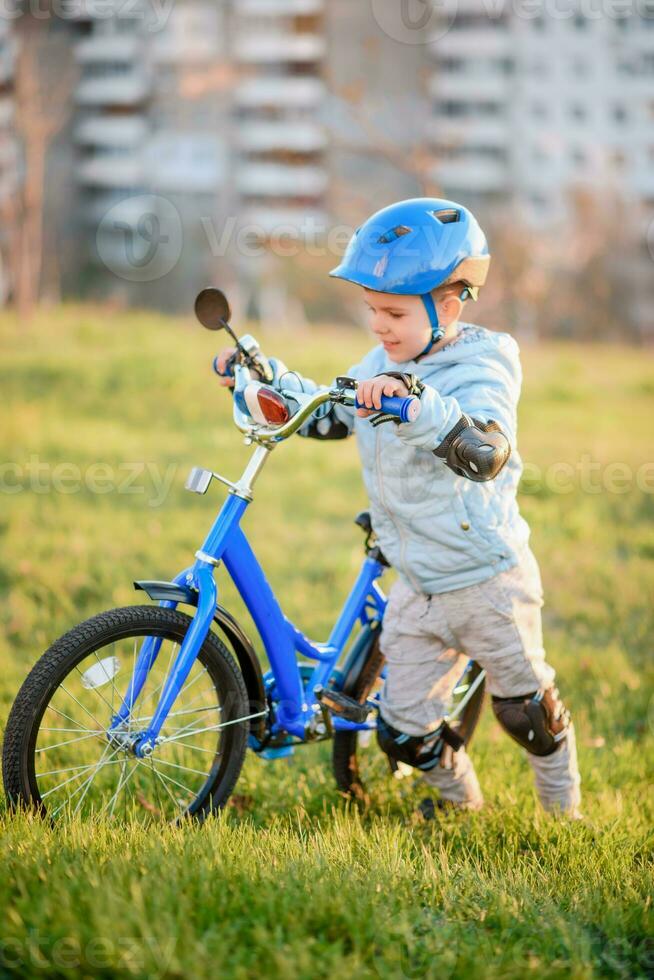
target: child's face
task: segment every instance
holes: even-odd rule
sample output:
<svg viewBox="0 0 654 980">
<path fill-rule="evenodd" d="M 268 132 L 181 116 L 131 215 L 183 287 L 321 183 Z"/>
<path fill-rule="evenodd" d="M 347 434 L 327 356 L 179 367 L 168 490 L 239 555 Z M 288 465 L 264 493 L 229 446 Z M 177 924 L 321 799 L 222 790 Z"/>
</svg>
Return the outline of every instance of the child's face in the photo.
<svg viewBox="0 0 654 980">
<path fill-rule="evenodd" d="M 425 348 L 431 333 L 427 312 L 420 296 L 400 295 L 374 291 L 364 287 L 365 302 L 369 313 L 369 324 L 372 331 L 382 344 L 390 360 L 398 363 L 413 359 Z"/>
</svg>

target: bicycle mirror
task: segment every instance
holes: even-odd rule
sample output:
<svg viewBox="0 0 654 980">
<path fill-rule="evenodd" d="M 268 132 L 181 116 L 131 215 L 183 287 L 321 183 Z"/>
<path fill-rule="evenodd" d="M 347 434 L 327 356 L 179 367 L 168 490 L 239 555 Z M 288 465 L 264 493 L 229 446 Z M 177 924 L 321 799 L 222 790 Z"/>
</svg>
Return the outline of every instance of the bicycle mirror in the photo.
<svg viewBox="0 0 654 980">
<path fill-rule="evenodd" d="M 213 287 L 207 287 L 197 295 L 194 307 L 195 314 L 200 323 L 209 330 L 218 330 L 226 327 L 231 317 L 231 310 L 226 296 L 220 289 Z"/>
</svg>

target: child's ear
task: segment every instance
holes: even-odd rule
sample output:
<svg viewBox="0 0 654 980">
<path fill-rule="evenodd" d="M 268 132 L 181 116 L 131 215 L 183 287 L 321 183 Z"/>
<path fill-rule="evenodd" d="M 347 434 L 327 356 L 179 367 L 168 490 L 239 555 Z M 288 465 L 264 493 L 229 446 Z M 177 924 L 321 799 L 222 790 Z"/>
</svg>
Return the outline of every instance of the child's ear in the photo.
<svg viewBox="0 0 654 980">
<path fill-rule="evenodd" d="M 460 298 L 454 293 L 449 293 L 442 299 L 440 305 L 439 318 L 445 326 L 455 322 L 459 319 L 464 305 Z"/>
</svg>

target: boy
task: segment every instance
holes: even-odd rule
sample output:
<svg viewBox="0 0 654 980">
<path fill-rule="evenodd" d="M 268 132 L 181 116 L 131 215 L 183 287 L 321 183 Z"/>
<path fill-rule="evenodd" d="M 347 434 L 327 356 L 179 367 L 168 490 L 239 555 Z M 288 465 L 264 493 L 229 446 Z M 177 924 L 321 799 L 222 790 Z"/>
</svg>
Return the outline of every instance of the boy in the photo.
<svg viewBox="0 0 654 980">
<path fill-rule="evenodd" d="M 459 321 L 465 304 L 485 284 L 490 258 L 485 237 L 472 213 L 452 201 L 423 198 L 403 201 L 378 211 L 355 232 L 341 263 L 330 275 L 361 285 L 370 313 L 370 326 L 380 343 L 347 373 L 358 380 L 359 409 L 325 405 L 300 429 L 300 434 L 325 440 L 356 433 L 374 529 L 384 554 L 399 574 L 389 593 L 380 642 L 387 664 L 387 678 L 382 695 L 377 738 L 388 755 L 414 765 L 441 795 L 436 805 L 478 810 L 484 802 L 473 765 L 464 748 L 454 751 L 435 737 L 442 729 L 445 706 L 468 656 L 485 668 L 494 712 L 503 729 L 526 750 L 543 807 L 577 817 L 580 798 L 574 727 L 554 685 L 554 670 L 546 663 L 541 630 L 542 587 L 537 563 L 529 547 L 529 527 L 519 513 L 515 496 L 522 466 L 516 447 L 516 414 L 521 382 L 518 344 L 509 336 Z M 380 412 L 382 394 L 421 397 L 421 413 L 414 422 L 400 423 Z M 282 385 L 315 392 L 316 384 L 290 372 Z M 424 816 L 433 816 L 435 803 L 426 799 L 421 806 Z M 221 354 L 220 371 L 233 349 Z M 277 361 L 276 384 L 283 368 Z"/>
</svg>

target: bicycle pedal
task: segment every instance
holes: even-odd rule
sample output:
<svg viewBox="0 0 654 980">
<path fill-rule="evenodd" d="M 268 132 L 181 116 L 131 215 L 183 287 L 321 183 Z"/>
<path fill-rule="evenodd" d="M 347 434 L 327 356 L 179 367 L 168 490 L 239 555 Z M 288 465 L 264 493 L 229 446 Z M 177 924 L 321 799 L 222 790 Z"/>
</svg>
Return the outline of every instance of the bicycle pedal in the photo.
<svg viewBox="0 0 654 980">
<path fill-rule="evenodd" d="M 317 698 L 321 704 L 328 708 L 331 713 L 352 722 L 359 723 L 365 722 L 370 711 L 370 707 L 367 703 L 361 704 L 348 696 L 341 692 L 330 689 L 316 689 L 315 693 Z"/>
</svg>

